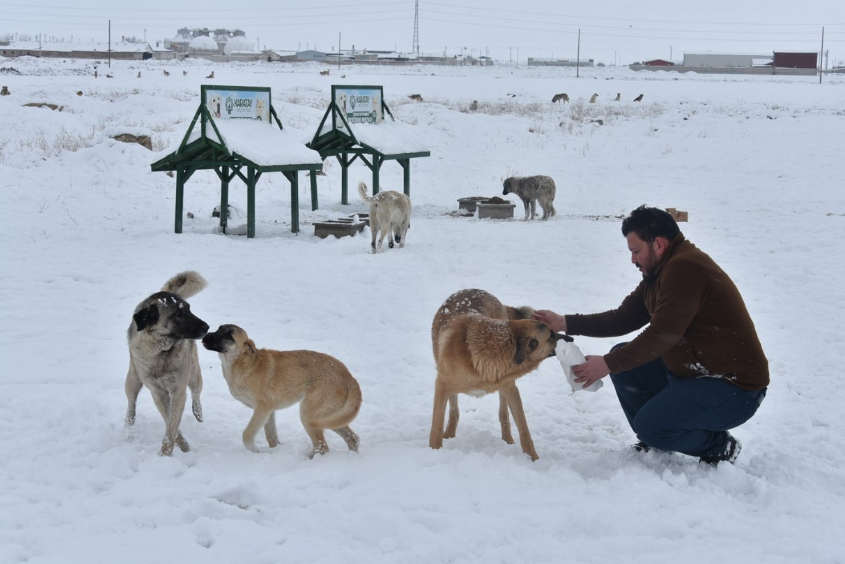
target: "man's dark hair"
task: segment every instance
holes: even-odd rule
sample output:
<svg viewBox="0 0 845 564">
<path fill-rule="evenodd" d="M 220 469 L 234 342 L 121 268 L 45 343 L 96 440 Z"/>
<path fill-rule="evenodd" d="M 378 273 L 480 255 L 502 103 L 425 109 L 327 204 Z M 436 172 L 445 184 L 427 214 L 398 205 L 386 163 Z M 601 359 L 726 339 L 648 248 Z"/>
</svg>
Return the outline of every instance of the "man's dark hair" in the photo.
<svg viewBox="0 0 845 564">
<path fill-rule="evenodd" d="M 680 233 L 680 229 L 671 214 L 661 209 L 643 205 L 632 211 L 622 222 L 622 232 L 625 237 L 632 232 L 645 242 L 651 244 L 657 237 L 661 236 L 671 241 Z"/>
</svg>

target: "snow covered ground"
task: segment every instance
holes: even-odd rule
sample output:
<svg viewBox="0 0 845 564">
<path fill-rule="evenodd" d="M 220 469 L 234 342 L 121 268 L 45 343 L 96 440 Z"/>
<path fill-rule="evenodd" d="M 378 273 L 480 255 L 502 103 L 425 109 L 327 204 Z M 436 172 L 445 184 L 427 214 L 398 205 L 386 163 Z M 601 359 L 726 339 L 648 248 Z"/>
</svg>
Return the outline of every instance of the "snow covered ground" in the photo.
<svg viewBox="0 0 845 564">
<path fill-rule="evenodd" d="M 304 562 L 313 563 L 724 562 L 845 563 L 845 392 L 842 318 L 845 276 L 845 77 L 755 77 L 633 72 L 622 68 L 550 69 L 527 67 L 347 67 L 322 77 L 316 64 L 215 65 L 199 61 L 101 64 L 95 80 L 92 61 L 0 58 L 0 81 L 12 94 L 0 98 L 0 183 L 3 206 L 0 296 L 0 563 Z M 674 454 L 638 454 L 609 380 L 595 394 L 571 394 L 558 361 L 551 359 L 519 383 L 539 462 L 498 438 L 497 397 L 462 397 L 459 433 L 438 451 L 428 449 L 434 377 L 429 331 L 437 307 L 456 289 L 483 287 L 508 304 L 584 313 L 614 308 L 639 280 L 620 232 L 620 218 L 642 203 L 690 212 L 683 233 L 727 270 L 743 293 L 770 361 L 772 385 L 758 415 L 735 431 L 744 447 L 736 466 L 700 467 L 696 459 Z M 340 205 L 340 166 L 329 160 L 318 182 L 321 209 L 311 212 L 307 179 L 300 178 L 300 234 L 290 233 L 290 186 L 282 174 L 264 174 L 258 183 L 256 238 L 245 238 L 246 194 L 238 180 L 229 189 L 235 210 L 226 236 L 210 213 L 219 203 L 219 182 L 212 172 L 196 172 L 185 188 L 184 234 L 173 234 L 175 180 L 148 166 L 177 148 L 199 103 L 200 84 L 271 86 L 273 104 L 287 131 L 310 141 L 329 102 L 330 84 L 382 85 L 392 114 L 430 148 L 431 156 L 411 161 L 413 220 L 405 248 L 369 255 L 369 234 L 338 239 L 314 237 L 312 222 L 367 211 L 353 189 L 360 179 L 371 184 L 371 172 L 358 162 L 350 172 L 350 206 Z M 191 300 L 193 311 L 213 327 L 230 322 L 243 326 L 260 348 L 320 350 L 344 361 L 361 384 L 365 403 L 352 426 L 363 442 L 356 456 L 333 434 L 328 454 L 308 461 L 309 442 L 294 407 L 276 414 L 282 446 L 256 454 L 246 450 L 239 439 L 251 412 L 229 394 L 216 354 L 202 349 L 204 424 L 185 414 L 181 427 L 193 450 L 159 458 L 163 424 L 146 390 L 140 396 L 134 442 L 125 441 L 123 383 L 128 362 L 125 334 L 135 305 L 180 270 L 202 272 L 210 286 Z M 508 175 L 547 174 L 557 181 L 557 216 L 546 222 L 502 220 L 456 217 L 457 197 L 501 195 L 501 180 Z M 390 161 L 381 169 L 381 189 L 402 189 L 402 168 Z M 621 339 L 577 339 L 584 354 L 602 354 Z M 123 132 L 152 135 L 153 151 L 109 138 Z M 23 106 L 31 101 L 62 105 L 62 111 Z M 568 92 L 571 104 L 550 104 L 557 92 Z"/>
</svg>

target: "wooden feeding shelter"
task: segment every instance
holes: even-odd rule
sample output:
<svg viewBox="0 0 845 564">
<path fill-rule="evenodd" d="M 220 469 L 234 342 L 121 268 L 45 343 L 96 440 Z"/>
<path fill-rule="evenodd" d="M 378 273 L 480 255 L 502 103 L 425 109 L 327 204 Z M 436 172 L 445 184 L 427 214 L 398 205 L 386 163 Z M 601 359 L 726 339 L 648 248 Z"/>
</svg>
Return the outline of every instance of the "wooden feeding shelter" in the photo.
<svg viewBox="0 0 845 564">
<path fill-rule="evenodd" d="M 255 186 L 264 172 L 280 172 L 291 182 L 291 232 L 299 232 L 298 171 L 311 170 L 312 209 L 318 209 L 316 171 L 322 170 L 322 158 L 284 129 L 272 105 L 270 88 L 257 87 L 201 85 L 201 102 L 185 135 L 177 150 L 151 165 L 152 171 L 176 171 L 176 185 L 175 233 L 182 233 L 184 186 L 193 173 L 199 170 L 214 170 L 221 181 L 220 225 L 224 233 L 227 226 L 229 183 L 237 176 L 247 185 L 247 238 L 255 237 Z"/>
<path fill-rule="evenodd" d="M 395 121 L 384 99 L 382 86 L 364 86 L 332 85 L 331 90 L 331 100 L 312 140 L 306 146 L 318 152 L 322 158 L 336 157 L 342 168 L 342 204 L 348 204 L 348 168 L 359 157 L 372 172 L 372 190 L 375 195 L 379 190 L 379 171 L 384 161 L 395 160 L 404 168 L 404 193 L 410 196 L 410 159 L 430 156 L 430 151 L 419 139 L 419 134 L 412 126 Z M 390 117 L 390 121 L 385 120 L 385 115 Z"/>
</svg>

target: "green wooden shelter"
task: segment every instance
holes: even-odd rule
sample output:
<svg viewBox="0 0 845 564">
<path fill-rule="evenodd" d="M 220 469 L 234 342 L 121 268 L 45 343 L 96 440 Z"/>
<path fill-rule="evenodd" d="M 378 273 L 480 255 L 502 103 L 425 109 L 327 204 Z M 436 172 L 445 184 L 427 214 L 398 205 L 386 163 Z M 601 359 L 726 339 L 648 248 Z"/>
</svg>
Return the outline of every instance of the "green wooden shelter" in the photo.
<svg viewBox="0 0 845 564">
<path fill-rule="evenodd" d="M 247 238 L 255 237 L 255 186 L 264 172 L 281 172 L 291 183 L 291 232 L 299 232 L 299 208 L 298 171 L 310 170 L 312 211 L 318 208 L 316 172 L 322 170 L 322 157 L 285 131 L 271 102 L 270 88 L 257 87 L 201 85 L 201 102 L 182 141 L 176 151 L 151 164 L 152 171 L 176 171 L 176 185 L 175 233 L 182 233 L 183 204 L 185 183 L 197 170 L 214 170 L 221 182 L 220 225 L 224 233 L 227 226 L 229 183 L 236 177 L 241 179 L 247 186 Z"/>
<path fill-rule="evenodd" d="M 404 193 L 410 196 L 410 161 L 414 158 L 430 156 L 430 151 L 419 139 L 418 133 L 412 126 L 395 121 L 384 99 L 382 86 L 351 85 L 332 85 L 331 90 L 331 101 L 312 140 L 306 146 L 318 152 L 323 159 L 331 157 L 337 158 L 342 170 L 342 204 L 348 204 L 348 168 L 356 159 L 360 159 L 372 172 L 372 190 L 375 195 L 379 190 L 379 171 L 384 161 L 395 160 L 404 168 Z M 385 120 L 385 116 L 390 116 L 390 121 Z"/>
</svg>

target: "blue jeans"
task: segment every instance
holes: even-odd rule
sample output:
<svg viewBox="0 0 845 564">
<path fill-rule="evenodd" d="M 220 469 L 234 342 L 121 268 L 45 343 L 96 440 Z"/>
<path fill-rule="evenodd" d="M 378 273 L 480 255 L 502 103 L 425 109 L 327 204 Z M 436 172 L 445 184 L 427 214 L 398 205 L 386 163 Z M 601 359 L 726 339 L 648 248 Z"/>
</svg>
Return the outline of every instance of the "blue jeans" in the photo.
<svg viewBox="0 0 845 564">
<path fill-rule="evenodd" d="M 690 379 L 679 379 L 666 369 L 663 360 L 659 358 L 633 369 L 610 375 L 621 405 L 630 425 L 640 440 L 649 446 L 661 450 L 679 452 L 694 456 L 706 456 L 721 452 L 725 449 L 730 435 L 726 431 L 744 423 L 754 415 L 765 397 L 767 390 L 749 391 L 738 387 L 722 379 L 706 377 Z"/>
</svg>

